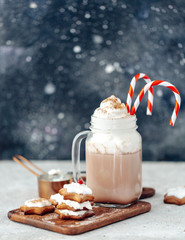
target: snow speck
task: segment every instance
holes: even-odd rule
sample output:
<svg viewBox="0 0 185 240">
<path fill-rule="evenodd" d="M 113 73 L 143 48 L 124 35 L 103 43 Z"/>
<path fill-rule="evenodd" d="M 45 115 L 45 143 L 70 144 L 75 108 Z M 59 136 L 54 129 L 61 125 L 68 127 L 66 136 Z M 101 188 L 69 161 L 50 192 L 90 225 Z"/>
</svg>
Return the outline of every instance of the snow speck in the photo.
<svg viewBox="0 0 185 240">
<path fill-rule="evenodd" d="M 105 6 L 101 5 L 100 8 L 101 10 L 105 10 L 107 8 Z"/>
<path fill-rule="evenodd" d="M 46 48 L 47 47 L 47 43 L 45 42 L 44 41 L 41 45 L 42 48 Z"/>
<path fill-rule="evenodd" d="M 102 27 L 104 29 L 108 29 L 108 25 L 107 24 L 103 24 Z"/>
<path fill-rule="evenodd" d="M 112 64 L 107 64 L 105 67 L 105 72 L 108 74 L 112 73 L 113 71 L 122 72 L 122 69 L 119 62 L 115 62 Z"/>
<path fill-rule="evenodd" d="M 37 3 L 33 2 L 32 1 L 29 5 L 30 8 L 35 9 L 38 7 Z"/>
<path fill-rule="evenodd" d="M 30 142 L 37 143 L 39 143 L 42 139 L 42 133 L 37 129 L 33 130 L 33 132 L 31 134 L 30 138 Z"/>
<path fill-rule="evenodd" d="M 83 23 L 79 20 L 77 20 L 76 23 L 77 25 L 81 25 Z"/>
<path fill-rule="evenodd" d="M 158 13 L 160 12 L 160 9 L 156 7 L 152 6 L 151 5 L 151 10 L 152 10 Z"/>
<path fill-rule="evenodd" d="M 178 13 L 178 10 L 177 9 L 173 9 L 174 14 L 175 13 Z"/>
<path fill-rule="evenodd" d="M 60 64 L 57 68 L 57 69 L 59 72 L 64 70 L 64 67 L 61 65 Z"/>
<path fill-rule="evenodd" d="M 106 44 L 109 45 L 113 44 L 112 43 L 111 40 L 106 40 Z"/>
<path fill-rule="evenodd" d="M 65 35 L 61 35 L 60 39 L 61 37 L 61 40 L 66 40 L 67 38 L 67 36 Z"/>
<path fill-rule="evenodd" d="M 101 44 L 103 41 L 103 37 L 99 35 L 93 35 L 93 42 L 96 44 Z"/>
<path fill-rule="evenodd" d="M 59 113 L 58 114 L 58 119 L 62 120 L 63 118 L 64 120 L 65 114 L 61 112 Z"/>
<path fill-rule="evenodd" d="M 26 58 L 26 62 L 31 62 L 32 58 L 31 56 L 27 56 Z"/>
<path fill-rule="evenodd" d="M 108 74 L 112 73 L 115 69 L 113 65 L 111 64 L 107 64 L 105 68 L 105 72 Z"/>
<path fill-rule="evenodd" d="M 94 56 L 90 58 L 91 63 L 92 62 L 95 62 L 96 60 L 96 56 L 95 58 Z"/>
<path fill-rule="evenodd" d="M 127 5 L 125 4 L 123 4 L 120 6 L 124 9 L 128 8 L 127 7 Z"/>
<path fill-rule="evenodd" d="M 170 98 L 170 102 L 171 104 L 175 104 L 175 98 L 173 93 Z"/>
<path fill-rule="evenodd" d="M 185 65 L 185 58 L 182 58 L 180 61 L 180 65 L 183 66 Z"/>
<path fill-rule="evenodd" d="M 105 60 L 101 60 L 99 63 L 100 66 L 104 66 L 106 64 Z"/>
<path fill-rule="evenodd" d="M 118 72 L 122 72 L 122 69 L 119 62 L 114 62 L 113 67 L 114 65 L 114 69 Z"/>
<path fill-rule="evenodd" d="M 52 128 L 51 133 L 54 135 L 56 135 L 58 132 L 57 128 Z"/>
<path fill-rule="evenodd" d="M 64 13 L 65 11 L 65 9 L 63 8 L 61 8 L 59 9 L 60 13 Z"/>
<path fill-rule="evenodd" d="M 91 17 L 90 13 L 86 12 L 88 13 L 85 13 L 84 17 L 87 19 L 91 18 Z"/>
<path fill-rule="evenodd" d="M 163 95 L 163 91 L 160 89 L 156 91 L 156 93 L 158 97 L 162 97 Z"/>
<path fill-rule="evenodd" d="M 12 41 L 11 40 L 7 40 L 6 43 L 6 45 L 10 46 L 11 44 L 12 46 Z"/>
<path fill-rule="evenodd" d="M 55 28 L 54 30 L 54 34 L 55 32 L 56 34 L 60 32 L 60 29 L 59 28 Z"/>
<path fill-rule="evenodd" d="M 77 53 L 81 52 L 81 47 L 77 45 L 75 46 L 74 46 L 73 50 L 76 54 Z"/>
<path fill-rule="evenodd" d="M 56 88 L 54 84 L 53 83 L 49 83 L 45 85 L 47 86 L 44 87 L 44 92 L 49 95 L 53 94 L 56 90 Z"/>
<path fill-rule="evenodd" d="M 134 74 L 135 71 L 134 68 L 130 67 L 131 68 L 127 68 L 128 73 L 130 74 Z"/>
<path fill-rule="evenodd" d="M 77 12 L 77 9 L 72 6 L 69 6 L 68 9 L 72 12 L 74 13 Z"/>
<path fill-rule="evenodd" d="M 81 131 L 81 126 L 79 125 L 78 124 L 75 128 L 76 131 Z"/>
<path fill-rule="evenodd" d="M 72 28 L 71 30 L 70 28 L 70 31 L 72 34 L 76 33 L 76 29 Z"/>
<path fill-rule="evenodd" d="M 53 151 L 55 149 L 55 145 L 54 144 L 50 144 L 48 147 L 50 151 Z"/>
<path fill-rule="evenodd" d="M 118 33 L 118 35 L 123 35 L 123 31 L 121 30 L 119 30 Z"/>
</svg>

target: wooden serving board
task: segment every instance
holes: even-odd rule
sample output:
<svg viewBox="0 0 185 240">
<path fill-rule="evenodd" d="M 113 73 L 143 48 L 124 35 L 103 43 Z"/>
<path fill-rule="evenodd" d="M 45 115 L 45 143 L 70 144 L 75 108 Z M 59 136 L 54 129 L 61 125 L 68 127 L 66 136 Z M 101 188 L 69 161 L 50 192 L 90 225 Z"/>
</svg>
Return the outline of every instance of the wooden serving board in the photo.
<svg viewBox="0 0 185 240">
<path fill-rule="evenodd" d="M 59 219 L 58 214 L 54 213 L 49 213 L 42 216 L 38 215 L 25 215 L 20 209 L 16 209 L 8 212 L 8 216 L 10 220 L 22 223 L 56 232 L 65 234 L 70 235 L 74 235 L 79 234 L 95 229 L 105 226 L 109 224 L 129 218 L 136 216 L 140 214 L 148 212 L 151 208 L 151 204 L 147 202 L 142 201 L 138 201 L 138 202 L 126 208 L 109 208 L 96 206 L 92 208 L 94 209 L 95 215 L 80 221 L 76 220 L 63 220 Z"/>
</svg>

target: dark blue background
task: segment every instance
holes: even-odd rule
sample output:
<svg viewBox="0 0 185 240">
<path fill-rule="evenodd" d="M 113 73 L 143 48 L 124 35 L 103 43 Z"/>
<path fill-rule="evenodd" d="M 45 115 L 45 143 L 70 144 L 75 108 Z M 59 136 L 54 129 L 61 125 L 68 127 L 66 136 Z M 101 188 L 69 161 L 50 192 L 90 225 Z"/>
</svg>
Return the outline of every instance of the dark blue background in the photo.
<svg viewBox="0 0 185 240">
<path fill-rule="evenodd" d="M 143 138 L 143 160 L 185 160 L 185 111 L 183 103 L 185 96 L 185 81 L 184 77 L 185 63 L 185 4 L 184 0 L 174 1 L 105 1 L 99 0 L 85 1 L 19 1 L 13 0 L 11 1 L 0 1 L 0 159 L 10 159 L 13 154 L 21 154 L 30 159 L 70 159 L 72 140 L 76 133 L 89 127 L 90 116 L 101 100 L 113 94 L 120 97 L 125 103 L 131 77 L 140 72 L 145 72 L 152 80 L 159 79 L 169 81 L 179 89 L 182 99 L 182 105 L 174 128 L 168 125 L 174 106 L 175 100 L 173 93 L 164 87 L 155 87 L 153 117 L 145 116 L 147 96 L 144 98 L 137 112 L 139 130 Z M 144 85 L 144 81 L 140 80 L 136 86 L 135 97 Z"/>
</svg>

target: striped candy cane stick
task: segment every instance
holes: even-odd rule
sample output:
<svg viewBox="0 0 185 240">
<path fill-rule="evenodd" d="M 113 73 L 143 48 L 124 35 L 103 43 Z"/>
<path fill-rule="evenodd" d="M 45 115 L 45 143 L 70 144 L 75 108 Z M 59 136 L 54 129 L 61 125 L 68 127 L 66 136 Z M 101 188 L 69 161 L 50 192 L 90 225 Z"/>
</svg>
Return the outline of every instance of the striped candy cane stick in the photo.
<svg viewBox="0 0 185 240">
<path fill-rule="evenodd" d="M 136 75 L 132 78 L 132 79 L 130 83 L 129 91 L 128 92 L 126 105 L 128 113 L 129 112 L 130 112 L 131 105 L 134 91 L 136 84 L 137 81 L 142 78 L 143 79 L 144 79 L 146 83 L 147 83 L 151 82 L 150 78 L 145 74 L 144 73 L 140 73 Z M 148 98 L 147 111 L 147 115 L 152 115 L 153 99 L 153 88 L 151 87 L 148 92 Z"/>
<path fill-rule="evenodd" d="M 141 91 L 136 99 L 132 108 L 130 112 L 131 115 L 134 115 L 144 95 L 151 87 L 156 85 L 163 86 L 168 88 L 174 93 L 176 100 L 175 107 L 170 120 L 169 124 L 172 126 L 174 126 L 179 110 L 181 102 L 181 99 L 180 94 L 176 87 L 170 83 L 165 81 L 157 80 L 155 80 L 145 85 Z"/>
</svg>

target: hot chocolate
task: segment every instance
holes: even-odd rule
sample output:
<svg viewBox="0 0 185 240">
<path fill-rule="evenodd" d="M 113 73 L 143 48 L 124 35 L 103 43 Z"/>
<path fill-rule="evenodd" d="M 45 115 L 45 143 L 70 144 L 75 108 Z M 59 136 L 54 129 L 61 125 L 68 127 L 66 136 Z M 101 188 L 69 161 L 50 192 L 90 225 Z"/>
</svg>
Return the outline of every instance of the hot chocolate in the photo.
<svg viewBox="0 0 185 240">
<path fill-rule="evenodd" d="M 86 161 L 87 181 L 87 185 L 91 186 L 96 202 L 108 202 L 126 204 L 133 202 L 138 199 L 141 193 L 141 179 L 142 157 L 141 150 L 134 153 L 122 154 L 113 155 L 115 154 L 104 154 L 98 153 L 86 152 L 86 156 L 87 162 Z"/>
<path fill-rule="evenodd" d="M 100 104 L 100 108 L 96 109 L 91 119 L 91 130 L 86 141 L 86 161 L 87 185 L 92 189 L 96 202 L 105 202 L 125 204 L 132 203 L 140 197 L 142 187 L 141 182 L 142 160 L 141 137 L 137 131 L 136 118 L 135 116 L 130 116 L 126 109 L 125 105 L 119 99 L 114 96 L 112 96 L 105 100 Z"/>
</svg>

